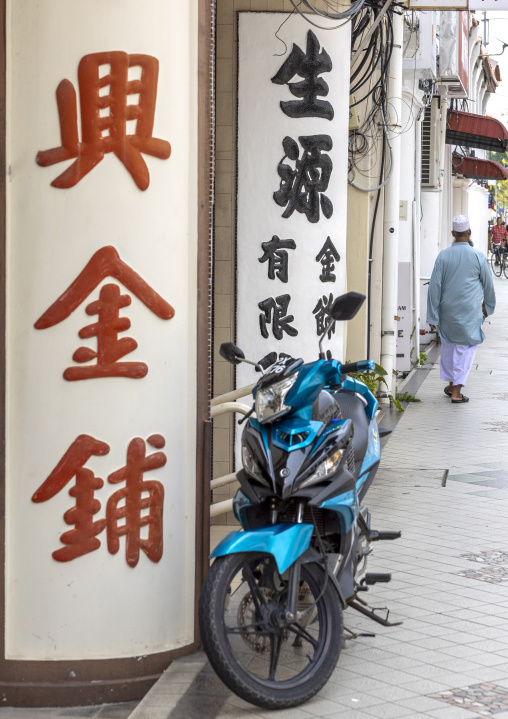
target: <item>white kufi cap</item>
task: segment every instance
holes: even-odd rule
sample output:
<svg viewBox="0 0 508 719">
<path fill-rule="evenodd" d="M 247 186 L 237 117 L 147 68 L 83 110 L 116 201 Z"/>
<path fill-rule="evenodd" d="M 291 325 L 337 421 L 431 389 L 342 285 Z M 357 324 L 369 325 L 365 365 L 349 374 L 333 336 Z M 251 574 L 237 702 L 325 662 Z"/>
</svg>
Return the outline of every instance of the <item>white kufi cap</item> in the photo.
<svg viewBox="0 0 508 719">
<path fill-rule="evenodd" d="M 460 233 L 465 232 L 470 229 L 470 225 L 468 217 L 464 215 L 458 215 L 453 218 L 453 231 Z"/>
</svg>

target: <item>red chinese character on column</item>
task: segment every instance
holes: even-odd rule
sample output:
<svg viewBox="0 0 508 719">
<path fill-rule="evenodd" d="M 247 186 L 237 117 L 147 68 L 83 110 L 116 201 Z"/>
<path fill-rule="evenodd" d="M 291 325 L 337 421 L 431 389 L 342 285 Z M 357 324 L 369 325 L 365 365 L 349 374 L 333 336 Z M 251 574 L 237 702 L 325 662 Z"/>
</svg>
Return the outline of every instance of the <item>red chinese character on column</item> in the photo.
<svg viewBox="0 0 508 719">
<path fill-rule="evenodd" d="M 129 55 L 120 51 L 88 54 L 81 59 L 78 69 L 82 139 L 80 143 L 78 133 L 76 92 L 72 83 L 66 79 L 61 81 L 56 92 L 61 134 L 61 147 L 39 152 L 36 158 L 37 163 L 44 167 L 75 158 L 75 162 L 51 183 L 55 188 L 69 188 L 75 185 L 101 161 L 106 153 L 113 152 L 125 166 L 141 190 L 146 190 L 149 185 L 149 172 L 141 153 L 145 153 L 161 159 L 169 158 L 171 151 L 170 142 L 152 137 L 156 102 L 159 64 L 156 58 L 148 55 L 138 54 Z M 141 79 L 129 80 L 127 71 L 135 66 L 141 68 Z M 130 119 L 136 121 L 135 133 L 127 134 L 127 123 Z M 101 75 L 101 67 L 110 70 Z"/>
<path fill-rule="evenodd" d="M 73 358 L 78 364 L 96 360 L 96 364 L 80 367 L 67 368 L 64 373 L 64 378 L 70 381 L 102 377 L 117 377 L 142 378 L 148 373 L 148 366 L 142 362 L 118 362 L 118 360 L 138 347 L 138 343 L 132 338 L 118 338 L 118 334 L 130 328 L 130 320 L 119 316 L 120 309 L 131 304 L 131 296 L 120 294 L 120 288 L 114 284 L 106 284 L 100 291 L 99 300 L 90 303 L 86 308 L 87 315 L 98 315 L 98 321 L 80 330 L 79 335 L 82 339 L 97 337 L 97 352 L 87 347 L 81 347 L 74 353 Z M 106 277 L 111 276 L 118 280 L 160 318 L 167 320 L 174 316 L 174 308 L 159 295 L 133 270 L 121 260 L 115 248 L 107 245 L 96 252 L 83 270 L 67 289 L 35 323 L 36 330 L 52 327 L 68 317 Z"/>
<path fill-rule="evenodd" d="M 163 539 L 162 528 L 164 489 L 161 483 L 156 481 L 148 481 L 143 479 L 144 472 L 159 468 L 166 464 L 167 458 L 163 452 L 156 452 L 146 457 L 146 444 L 141 438 L 135 438 L 130 442 L 127 453 L 127 463 L 123 468 L 114 472 L 108 476 L 108 481 L 113 484 L 125 481 L 125 487 L 117 491 L 109 498 L 106 509 L 108 549 L 110 553 L 116 554 L 119 549 L 121 536 L 126 536 L 126 559 L 129 566 L 136 567 L 141 549 L 151 561 L 157 562 L 161 559 L 163 551 Z M 157 434 L 148 438 L 147 443 L 158 449 L 165 447 L 165 439 Z M 148 526 L 148 537 L 144 539 L 140 536 L 143 528 Z"/>
<path fill-rule="evenodd" d="M 32 500 L 37 503 L 44 502 L 52 498 L 65 487 L 72 478 L 76 478 L 75 484 L 68 493 L 75 498 L 75 506 L 64 514 L 64 520 L 69 525 L 75 525 L 73 529 L 62 534 L 61 541 L 66 546 L 52 553 L 55 560 L 63 562 L 69 561 L 100 548 L 101 542 L 96 536 L 102 532 L 106 525 L 106 519 L 92 520 L 101 507 L 100 501 L 94 498 L 94 491 L 104 486 L 104 481 L 84 466 L 91 456 L 100 456 L 109 454 L 110 446 L 88 435 L 80 435 L 72 444 L 50 475 L 34 494 Z"/>
</svg>

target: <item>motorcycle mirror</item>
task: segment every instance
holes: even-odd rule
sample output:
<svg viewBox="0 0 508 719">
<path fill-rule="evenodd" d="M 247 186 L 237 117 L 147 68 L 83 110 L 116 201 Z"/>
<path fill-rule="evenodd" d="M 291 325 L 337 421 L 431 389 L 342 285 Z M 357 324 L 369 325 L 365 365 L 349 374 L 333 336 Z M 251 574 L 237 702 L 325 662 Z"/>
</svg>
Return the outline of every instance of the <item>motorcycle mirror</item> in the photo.
<svg viewBox="0 0 508 719">
<path fill-rule="evenodd" d="M 346 321 L 354 318 L 366 298 L 364 294 L 352 291 L 338 297 L 334 302 L 329 312 L 330 316 L 337 321 Z"/>
<path fill-rule="evenodd" d="M 245 358 L 243 351 L 232 342 L 228 342 L 221 344 L 219 352 L 220 356 L 230 363 L 236 365 L 240 364 Z"/>
</svg>

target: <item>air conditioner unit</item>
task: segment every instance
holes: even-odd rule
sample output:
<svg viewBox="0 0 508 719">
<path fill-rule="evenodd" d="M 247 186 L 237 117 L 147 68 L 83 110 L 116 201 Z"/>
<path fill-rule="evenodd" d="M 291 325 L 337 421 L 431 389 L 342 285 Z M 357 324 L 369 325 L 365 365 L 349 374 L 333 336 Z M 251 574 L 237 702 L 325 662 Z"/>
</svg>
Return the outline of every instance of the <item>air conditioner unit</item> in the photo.
<svg viewBox="0 0 508 719">
<path fill-rule="evenodd" d="M 447 93 L 449 97 L 464 99 L 468 97 L 469 77 L 469 11 L 460 12 L 452 11 L 442 11 L 440 19 L 440 43 L 438 67 L 438 81 L 447 86 Z"/>
<path fill-rule="evenodd" d="M 437 34 L 436 30 L 437 14 L 434 10 L 426 12 L 406 13 L 405 18 L 410 18 L 404 24 L 403 46 L 404 50 L 403 63 L 403 69 L 408 78 L 417 79 L 435 80 L 437 76 Z"/>
<path fill-rule="evenodd" d="M 424 116 L 422 121 L 421 136 L 421 187 L 437 188 L 439 184 L 440 170 L 439 154 L 440 146 L 440 138 L 439 134 L 440 126 L 440 109 L 438 105 L 438 100 L 436 97 L 425 110 Z"/>
</svg>

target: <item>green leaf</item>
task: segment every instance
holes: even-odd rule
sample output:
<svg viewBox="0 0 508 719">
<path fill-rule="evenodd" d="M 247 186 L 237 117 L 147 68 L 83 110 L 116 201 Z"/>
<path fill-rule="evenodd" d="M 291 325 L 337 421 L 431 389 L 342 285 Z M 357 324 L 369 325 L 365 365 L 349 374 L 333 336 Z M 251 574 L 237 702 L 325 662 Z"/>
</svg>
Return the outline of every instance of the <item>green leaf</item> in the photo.
<svg viewBox="0 0 508 719">
<path fill-rule="evenodd" d="M 397 409 L 398 410 L 403 412 L 405 411 L 402 406 L 399 400 L 391 395 L 389 395 L 391 400 Z"/>
<path fill-rule="evenodd" d="M 375 370 L 379 376 L 385 376 L 388 374 L 386 370 L 378 364 L 376 362 L 375 366 Z"/>
</svg>

